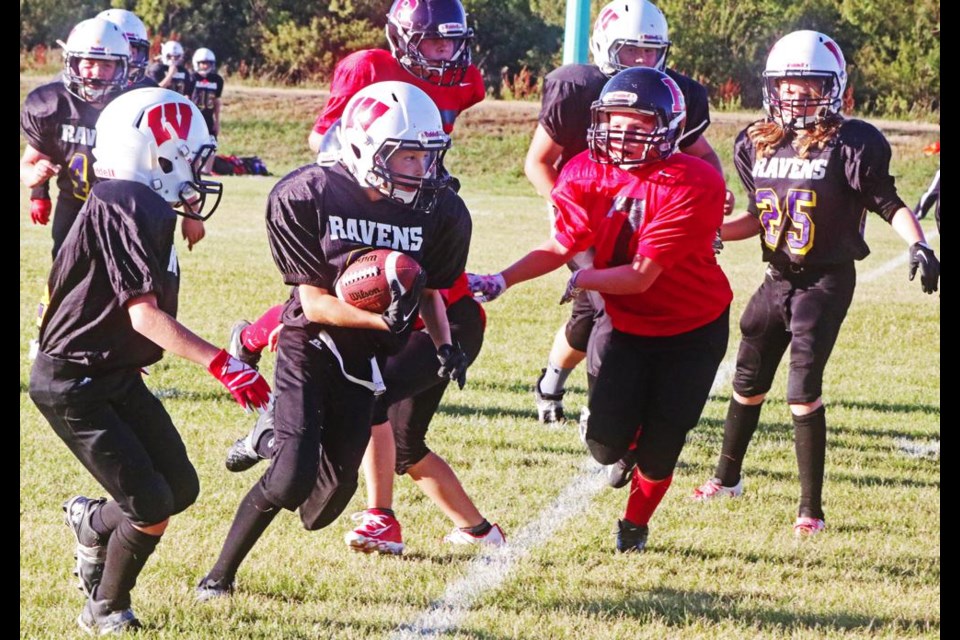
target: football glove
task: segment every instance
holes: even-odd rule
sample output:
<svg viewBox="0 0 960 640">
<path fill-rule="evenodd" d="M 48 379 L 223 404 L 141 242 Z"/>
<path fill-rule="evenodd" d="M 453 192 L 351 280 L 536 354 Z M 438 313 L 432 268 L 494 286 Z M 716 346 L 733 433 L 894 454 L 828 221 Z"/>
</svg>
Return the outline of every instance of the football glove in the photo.
<svg viewBox="0 0 960 640">
<path fill-rule="evenodd" d="M 448 379 L 457 382 L 459 388 L 462 390 L 466 382 L 466 372 L 468 365 L 467 357 L 460 347 L 449 344 L 444 344 L 437 348 L 437 357 L 441 365 L 437 374 L 439 377 Z"/>
<path fill-rule="evenodd" d="M 420 303 L 421 295 L 426 282 L 426 271 L 421 271 L 408 291 L 403 292 L 400 282 L 394 278 L 389 281 L 391 293 L 391 302 L 387 309 L 383 312 L 382 317 L 390 332 L 396 335 L 403 334 L 410 328 L 417 317 Z"/>
<path fill-rule="evenodd" d="M 467 273 L 468 286 L 475 300 L 482 303 L 492 301 L 501 295 L 508 288 L 501 273 L 489 275 L 480 275 Z"/>
<path fill-rule="evenodd" d="M 573 273 L 567 283 L 566 288 L 560 299 L 559 304 L 562 305 L 570 302 L 579 297 L 583 293 L 583 289 L 577 286 L 576 282 L 582 270 L 579 269 Z"/>
<path fill-rule="evenodd" d="M 41 198 L 39 199 L 31 199 L 30 204 L 30 214 L 33 224 L 42 225 L 48 225 L 52 209 L 52 204 L 50 198 Z"/>
<path fill-rule="evenodd" d="M 719 228 L 713 241 L 712 247 L 715 255 L 719 255 L 723 249 L 724 245 L 721 236 L 721 232 Z"/>
<path fill-rule="evenodd" d="M 937 291 L 940 274 L 940 264 L 933 250 L 924 242 L 917 242 L 910 246 L 909 275 L 909 280 L 913 281 L 919 268 L 921 279 L 921 284 L 923 292 L 930 294 Z"/>
<path fill-rule="evenodd" d="M 265 409 L 271 397 L 271 390 L 267 381 L 261 376 L 257 370 L 230 355 L 227 351 L 222 349 L 210 363 L 208 370 L 214 377 L 222 383 L 235 399 L 244 409 L 261 411 Z"/>
</svg>

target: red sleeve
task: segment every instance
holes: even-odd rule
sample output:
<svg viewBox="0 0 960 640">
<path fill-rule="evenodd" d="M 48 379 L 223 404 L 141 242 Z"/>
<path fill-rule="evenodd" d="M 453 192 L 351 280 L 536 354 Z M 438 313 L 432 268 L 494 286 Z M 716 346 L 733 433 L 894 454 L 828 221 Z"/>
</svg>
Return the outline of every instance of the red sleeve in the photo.
<svg viewBox="0 0 960 640">
<path fill-rule="evenodd" d="M 482 75 L 476 66 L 471 64 L 468 68 L 463 81 L 464 93 L 460 110 L 461 112 L 482 101 L 485 97 L 485 88 Z"/>
<path fill-rule="evenodd" d="M 324 134 L 342 115 L 347 103 L 357 92 L 376 81 L 374 66 L 368 62 L 368 57 L 363 55 L 365 50 L 351 55 L 344 59 L 336 66 L 330 90 L 330 94 L 313 127 L 314 132 Z"/>
<path fill-rule="evenodd" d="M 704 170 L 699 172 L 695 179 L 679 185 L 657 185 L 655 200 L 648 202 L 648 222 L 640 229 L 636 254 L 652 260 L 664 269 L 668 269 L 691 253 L 710 251 L 717 231 L 722 222 L 725 190 L 721 177 L 714 171 L 708 172 Z M 710 178 L 711 173 L 716 179 Z"/>
<path fill-rule="evenodd" d="M 594 234 L 590 227 L 589 208 L 592 199 L 588 188 L 592 181 L 579 179 L 576 170 L 581 164 L 575 157 L 562 171 L 551 193 L 551 197 L 555 205 L 554 237 L 561 245 L 574 252 L 581 252 L 591 247 L 594 242 Z"/>
</svg>

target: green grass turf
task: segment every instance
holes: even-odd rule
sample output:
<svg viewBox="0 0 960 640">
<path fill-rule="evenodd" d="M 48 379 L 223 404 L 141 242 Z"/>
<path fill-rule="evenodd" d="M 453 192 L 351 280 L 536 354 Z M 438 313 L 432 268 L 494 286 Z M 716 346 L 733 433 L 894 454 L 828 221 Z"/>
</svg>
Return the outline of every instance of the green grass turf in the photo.
<svg viewBox="0 0 960 640">
<path fill-rule="evenodd" d="M 900 445 L 940 442 L 940 297 L 922 295 L 918 282 L 908 283 L 905 264 L 880 277 L 861 283 L 827 372 L 825 386 L 829 428 L 825 498 L 828 532 L 817 538 L 798 542 L 791 534 L 798 486 L 782 368 L 745 466 L 746 495 L 740 500 L 697 506 L 686 498 L 711 473 L 720 444 L 729 384 L 708 403 L 701 424 L 690 436 L 672 487 L 653 521 L 647 554 L 614 555 L 612 532 L 627 496 L 624 491 L 603 490 L 588 508 L 520 560 L 498 589 L 485 593 L 450 637 L 490 640 L 505 638 L 887 638 L 940 637 L 940 457 L 907 457 Z M 147 383 L 164 399 L 199 471 L 203 490 L 196 505 L 175 519 L 134 592 L 136 612 L 148 626 L 144 638 L 378 638 L 411 621 L 467 572 L 474 551 L 445 548 L 439 542 L 451 525 L 406 477 L 397 481 L 396 509 L 404 527 L 407 554 L 400 559 L 348 554 L 341 538 L 352 522 L 345 516 L 322 532 L 305 533 L 294 515 L 281 513 L 242 568 L 233 600 L 195 605 L 191 590 L 216 557 L 239 500 L 256 478 L 255 472 L 231 475 L 222 468 L 225 450 L 252 422 L 201 368 L 171 356 L 152 368 Z M 532 384 L 566 311 L 555 304 L 566 276 L 559 273 L 520 287 L 488 306 L 487 341 L 463 391 L 449 391 L 429 433 L 429 445 L 449 461 L 484 514 L 513 535 L 534 519 L 580 473 L 586 458 L 572 422 L 558 429 L 541 426 L 532 418 Z M 34 312 L 49 263 L 49 230 L 30 225 L 26 190 L 20 189 L 20 637 L 74 637 L 82 598 L 70 577 L 72 536 L 62 522 L 60 503 L 75 492 L 98 496 L 101 491 L 44 422 L 28 398 L 27 342 L 35 335 Z M 181 321 L 213 342 L 224 344 L 234 318 L 252 318 L 286 294 L 270 258 L 262 221 L 263 203 L 276 178 L 227 178 L 224 203 L 208 224 L 208 237 L 191 254 L 181 245 Z M 545 208 L 522 177 L 522 155 L 533 127 L 530 110 L 463 117 L 449 164 L 460 177 L 476 224 L 469 268 L 482 272 L 504 267 L 547 234 Z M 260 155 L 276 173 L 310 160 L 303 144 L 316 101 L 298 98 L 253 101 L 229 94 L 224 113 L 224 149 L 231 153 Z M 906 201 L 914 202 L 937 164 L 918 152 L 932 135 L 894 133 L 894 170 Z M 763 275 L 755 242 L 729 243 L 720 259 L 735 289 L 735 319 Z M 866 232 L 873 254 L 858 266 L 861 278 L 906 251 L 902 242 L 874 215 Z M 727 166 L 736 125 L 717 123 L 708 134 Z M 585 380 L 580 370 L 572 378 L 566 406 L 573 415 L 584 402 Z M 346 513 L 362 509 L 362 488 Z M 732 323 L 730 356 L 737 345 L 738 329 Z"/>
</svg>

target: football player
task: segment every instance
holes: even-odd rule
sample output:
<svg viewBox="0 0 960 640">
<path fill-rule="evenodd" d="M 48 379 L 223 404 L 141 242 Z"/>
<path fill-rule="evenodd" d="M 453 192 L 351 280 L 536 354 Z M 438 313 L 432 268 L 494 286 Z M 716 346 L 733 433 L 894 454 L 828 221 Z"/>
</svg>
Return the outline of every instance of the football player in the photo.
<svg viewBox="0 0 960 640">
<path fill-rule="evenodd" d="M 221 97 L 223 92 L 224 79 L 216 70 L 216 57 L 212 50 L 202 47 L 195 51 L 192 59 L 193 69 L 191 80 L 193 85 L 193 90 L 191 98 L 201 111 L 211 133 L 215 137 L 219 136 L 220 126 Z M 213 157 L 211 157 L 207 166 L 203 168 L 205 173 L 210 173 Z"/>
<path fill-rule="evenodd" d="M 156 82 L 158 86 L 173 90 L 189 98 L 193 91 L 193 82 L 191 74 L 185 65 L 185 56 L 183 47 L 179 41 L 169 40 L 162 45 L 160 59 L 150 65 L 146 72 L 147 77 Z"/>
<path fill-rule="evenodd" d="M 109 494 L 110 499 L 75 496 L 65 502 L 66 521 L 76 538 L 76 571 L 87 600 L 77 621 L 87 631 L 99 635 L 139 628 L 129 597 L 138 577 L 174 515 L 192 505 L 199 492 L 198 479 L 179 434 L 162 404 L 143 383 L 142 368 L 161 360 L 164 349 L 206 367 L 245 408 L 263 408 L 269 400 L 270 386 L 257 372 L 196 335 L 176 320 L 179 286 L 179 266 L 173 241 L 177 214 L 209 218 L 219 202 L 222 185 L 201 180 L 198 167 L 215 148 L 198 109 L 182 96 L 164 89 L 143 89 L 125 94 L 109 104 L 97 126 L 94 169 L 99 177 L 55 259 L 49 278 L 50 302 L 41 327 L 39 352 L 31 372 L 29 395 L 57 435 Z M 207 197 L 217 197 L 210 208 Z"/>
<path fill-rule="evenodd" d="M 413 84 L 429 95 L 440 110 L 445 132 L 451 133 L 456 115 L 484 98 L 483 82 L 478 70 L 470 62 L 470 41 L 474 35 L 460 0 L 429 0 L 417 3 L 396 0 L 388 13 L 387 37 L 392 53 L 377 49 L 356 52 L 337 64 L 329 98 L 310 135 L 310 145 L 326 161 L 339 155 L 338 121 L 348 101 L 360 89 L 378 80 L 394 80 Z M 407 360 L 399 357 L 386 368 L 388 393 L 378 401 L 369 454 L 364 459 L 369 509 L 359 517 L 360 525 L 347 536 L 352 548 L 376 549 L 384 553 L 402 549 L 399 523 L 392 513 L 393 471 L 410 474 L 421 487 L 438 486 L 453 497 L 437 501 L 462 533 L 455 531 L 446 539 L 457 542 L 500 543 L 503 536 L 499 528 L 487 522 L 467 497 L 455 475 L 442 459 L 427 448 L 423 439 L 448 382 L 445 376 L 436 376 L 431 368 L 420 370 L 413 380 L 406 366 L 393 367 Z M 460 277 L 452 288 L 442 292 L 455 338 L 471 364 L 479 351 L 485 326 L 482 311 L 470 297 L 465 277 Z M 230 353 L 254 366 L 279 327 L 282 306 L 275 306 L 252 324 L 242 320 L 233 326 Z M 239 440 L 228 455 L 244 467 L 272 454 L 268 444 L 260 446 L 258 456 L 256 443 L 271 443 L 270 437 L 261 437 L 268 429 L 263 420 L 246 438 Z M 413 342 L 421 344 L 423 351 L 411 350 L 408 358 L 434 359 L 427 342 L 421 342 L 415 334 Z"/>
<path fill-rule="evenodd" d="M 594 64 L 570 64 L 562 66 L 545 77 L 539 120 L 525 160 L 525 173 L 539 194 L 548 199 L 562 167 L 572 158 L 587 148 L 587 132 L 591 116 L 590 108 L 609 79 L 624 68 L 649 67 L 663 71 L 675 81 L 684 96 L 687 112 L 686 126 L 680 140 L 680 149 L 687 154 L 702 158 L 722 174 L 721 162 L 704 135 L 710 123 L 706 89 L 698 83 L 666 66 L 670 44 L 666 19 L 660 10 L 648 0 L 616 0 L 600 9 L 590 42 Z M 547 363 L 535 385 L 535 402 L 539 421 L 547 423 L 560 422 L 565 418 L 563 404 L 566 380 L 575 368 L 586 356 L 589 339 L 596 321 L 603 313 L 602 299 L 596 292 L 588 292 L 574 302 L 570 319 L 556 334 Z M 590 265 L 592 257 L 589 251 L 573 257 L 571 269 Z M 588 376 L 596 374 L 597 361 L 589 361 Z M 727 190 L 727 213 L 733 206 L 733 194 Z"/>
<path fill-rule="evenodd" d="M 931 208 L 935 207 L 935 217 L 938 233 L 940 230 L 940 169 L 938 168 L 930 184 L 927 189 L 920 197 L 914 210 L 919 220 L 925 218 Z M 924 155 L 940 155 L 940 142 L 937 141 L 924 148 Z"/>
<path fill-rule="evenodd" d="M 874 126 L 858 119 L 845 119 L 840 113 L 847 77 L 843 54 L 834 39 L 814 31 L 797 31 L 780 38 L 768 56 L 762 82 L 765 119 L 749 125 L 735 140 L 735 163 L 748 197 L 747 211 L 723 224 L 723 239 L 761 238 L 762 258 L 768 265 L 764 280 L 748 303 L 740 320 L 741 339 L 722 446 L 714 477 L 695 490 L 693 498 L 699 501 L 740 496 L 743 491 L 741 472 L 744 456 L 756 428 L 763 403 L 785 350 L 791 350 L 786 396 L 792 416 L 801 489 L 799 507 L 793 530 L 798 535 L 816 534 L 825 528 L 822 494 L 827 429 L 822 390 L 823 374 L 855 290 L 855 263 L 870 253 L 863 236 L 867 209 L 881 216 L 910 246 L 910 280 L 919 271 L 923 292 L 931 293 L 937 290 L 940 266 L 913 214 L 900 198 L 889 170 L 891 146 Z"/>
<path fill-rule="evenodd" d="M 619 552 L 643 551 L 647 542 L 648 523 L 671 483 L 673 472 L 688 433 L 697 424 L 727 344 L 731 288 L 714 255 L 713 242 L 723 218 L 725 187 L 721 173 L 702 159 L 678 152 L 684 128 L 684 98 L 676 80 L 655 68 L 629 68 L 610 78 L 591 108 L 591 123 L 587 133 L 588 150 L 575 156 L 564 166 L 550 195 L 557 211 L 554 236 L 497 275 L 471 276 L 471 287 L 482 301 L 492 300 L 511 286 L 560 268 L 576 253 L 594 246 L 592 263 L 573 272 L 560 303 L 567 302 L 588 290 L 601 293 L 612 328 L 589 399 L 589 413 L 582 436 L 595 460 L 608 466 L 629 458 L 631 488 L 623 518 L 619 520 L 616 548 Z"/>
<path fill-rule="evenodd" d="M 27 144 L 20 161 L 20 179 L 30 190 L 41 188 L 52 178 L 56 177 L 59 190 L 52 226 L 53 252 L 56 256 L 94 181 L 91 152 L 95 138 L 95 126 L 101 110 L 127 85 L 130 50 L 127 40 L 116 25 L 98 17 L 77 23 L 63 46 L 64 65 L 62 79 L 40 86 L 29 93 L 20 114 L 20 125 Z M 50 208 L 49 194 L 45 204 L 36 201 L 43 198 L 43 192 L 33 192 L 30 213 L 35 224 L 49 223 Z"/>
<path fill-rule="evenodd" d="M 146 76 L 146 71 L 149 61 L 150 40 L 145 26 L 141 19 L 130 11 L 122 9 L 109 9 L 99 13 L 97 17 L 116 24 L 127 40 L 130 47 L 130 59 L 128 65 L 128 84 L 130 88 L 157 87 L 156 82 Z"/>
<path fill-rule="evenodd" d="M 405 82 L 377 83 L 355 94 L 345 109 L 340 131 L 344 151 L 339 162 L 333 166 L 307 165 L 284 177 L 269 195 L 266 218 L 273 257 L 285 282 L 294 288 L 282 314 L 283 330 L 279 332 L 274 415 L 275 449 L 268 469 L 241 502 L 217 562 L 197 587 L 198 600 L 231 594 L 238 568 L 280 509 L 299 509 L 303 526 L 311 531 L 327 526 L 343 511 L 357 488 L 359 466 L 368 443 L 374 398 L 383 388 L 382 368 L 384 357 L 399 350 L 407 340 L 419 310 L 437 354 L 456 354 L 440 290 L 449 288 L 464 271 L 472 228 L 469 211 L 439 169 L 451 139 L 443 131 L 440 112 L 425 92 Z M 397 281 L 391 283 L 392 303 L 382 315 L 355 308 L 333 295 L 336 280 L 349 261 L 351 253 L 372 246 L 402 251 L 419 262 L 424 271 L 416 286 L 404 291 Z M 460 376 L 464 365 L 440 358 L 450 377 Z"/>
<path fill-rule="evenodd" d="M 355 52 L 338 63 L 335 69 L 329 96 L 307 140 L 312 151 L 319 152 L 324 145 L 324 137 L 341 116 L 346 104 L 357 91 L 375 82 L 398 81 L 413 84 L 428 94 L 440 109 L 445 131 L 449 134 L 453 128 L 456 117 L 464 110 L 483 100 L 485 92 L 482 76 L 477 68 L 471 64 L 470 46 L 474 31 L 467 25 L 467 15 L 460 0 L 395 0 L 387 15 L 386 36 L 391 50 L 372 49 Z M 335 143 L 329 136 L 326 142 Z"/>
</svg>

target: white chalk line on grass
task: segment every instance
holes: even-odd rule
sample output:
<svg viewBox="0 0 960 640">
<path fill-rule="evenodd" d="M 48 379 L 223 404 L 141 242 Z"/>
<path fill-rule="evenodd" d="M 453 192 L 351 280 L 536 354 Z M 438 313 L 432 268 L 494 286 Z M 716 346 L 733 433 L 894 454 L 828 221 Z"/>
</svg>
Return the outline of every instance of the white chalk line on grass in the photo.
<svg viewBox="0 0 960 640">
<path fill-rule="evenodd" d="M 481 554 L 470 563 L 463 578 L 449 585 L 441 598 L 433 603 L 413 621 L 397 628 L 391 636 L 392 640 L 438 637 L 459 627 L 477 600 L 500 587 L 507 579 L 512 569 L 535 549 L 548 540 L 569 521 L 586 511 L 595 496 L 606 484 L 602 466 L 588 457 L 580 471 L 543 512 L 532 522 L 518 532 L 509 536 L 507 545 Z M 734 368 L 733 359 L 721 363 L 711 389 L 711 394 L 727 385 Z"/>
<path fill-rule="evenodd" d="M 408 640 L 422 638 L 438 637 L 459 627 L 477 600 L 500 587 L 507 579 L 512 569 L 535 549 L 548 540 L 570 520 L 584 512 L 598 492 L 606 485 L 602 467 L 588 458 L 581 471 L 534 521 L 510 537 L 507 545 L 478 555 L 468 566 L 464 577 L 448 586 L 444 594 L 411 622 L 399 626 L 390 637 L 394 640 Z M 857 278 L 863 283 L 877 279 L 907 262 L 909 254 L 903 253 Z M 714 395 L 727 387 L 735 369 L 735 356 L 722 361 L 709 394 Z M 911 455 L 939 456 L 939 443 L 926 447 L 908 447 L 899 442 L 900 449 Z M 928 236 L 929 240 L 937 238 L 937 231 Z"/>
<path fill-rule="evenodd" d="M 900 253 L 895 257 L 885 262 L 861 276 L 857 276 L 858 283 L 867 283 L 880 278 L 895 269 L 907 263 L 909 259 L 909 252 L 905 251 Z M 939 236 L 939 232 L 932 231 L 926 236 L 928 241 L 932 241 Z"/>
</svg>

